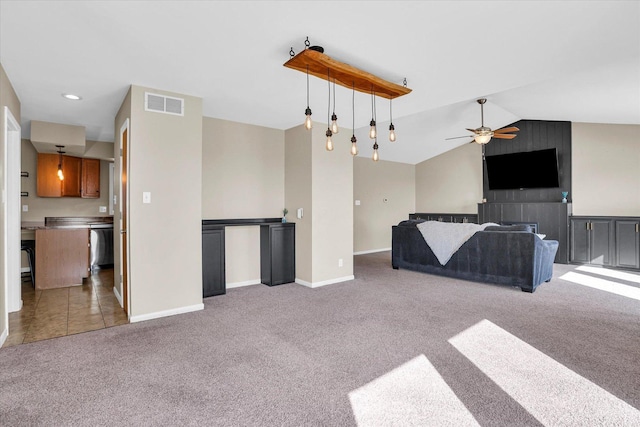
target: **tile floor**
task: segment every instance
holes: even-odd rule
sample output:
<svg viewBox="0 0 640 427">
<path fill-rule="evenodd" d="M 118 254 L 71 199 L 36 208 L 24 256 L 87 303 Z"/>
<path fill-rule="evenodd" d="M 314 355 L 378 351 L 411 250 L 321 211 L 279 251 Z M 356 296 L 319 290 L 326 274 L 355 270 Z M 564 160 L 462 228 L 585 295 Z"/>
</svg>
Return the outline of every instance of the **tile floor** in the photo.
<svg viewBox="0 0 640 427">
<path fill-rule="evenodd" d="M 47 290 L 35 290 L 30 281 L 23 282 L 22 289 L 23 307 L 21 311 L 9 314 L 9 335 L 3 347 L 69 335 L 128 323 L 127 317 L 124 311 L 120 306 L 113 292 L 113 269 L 102 269 L 96 271 L 79 286 Z"/>
</svg>

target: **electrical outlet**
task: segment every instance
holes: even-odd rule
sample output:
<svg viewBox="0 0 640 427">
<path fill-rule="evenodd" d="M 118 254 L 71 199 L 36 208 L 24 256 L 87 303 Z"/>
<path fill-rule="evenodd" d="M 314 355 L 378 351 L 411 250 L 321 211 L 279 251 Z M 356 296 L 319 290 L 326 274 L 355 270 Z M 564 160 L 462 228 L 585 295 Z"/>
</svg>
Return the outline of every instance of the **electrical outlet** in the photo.
<svg viewBox="0 0 640 427">
<path fill-rule="evenodd" d="M 28 205 L 22 205 L 22 211 L 24 212 L 28 212 Z"/>
<path fill-rule="evenodd" d="M 99 209 L 99 213 L 106 213 L 107 211 L 107 207 L 105 206 L 100 206 Z"/>
<path fill-rule="evenodd" d="M 356 206 L 360 206 L 361 205 L 361 201 L 359 200 L 355 200 L 355 204 Z"/>
</svg>

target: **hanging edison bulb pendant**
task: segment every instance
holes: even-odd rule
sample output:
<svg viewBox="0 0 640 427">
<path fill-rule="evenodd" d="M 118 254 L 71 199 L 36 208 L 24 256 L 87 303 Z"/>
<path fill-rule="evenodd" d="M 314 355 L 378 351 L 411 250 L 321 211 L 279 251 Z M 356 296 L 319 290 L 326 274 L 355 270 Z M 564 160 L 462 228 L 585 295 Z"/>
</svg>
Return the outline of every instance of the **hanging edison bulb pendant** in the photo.
<svg viewBox="0 0 640 427">
<path fill-rule="evenodd" d="M 57 174 L 60 181 L 64 180 L 64 177 L 61 165 L 60 163 L 58 166 Z"/>
<path fill-rule="evenodd" d="M 357 141 L 355 135 L 352 135 L 351 142 L 351 150 L 350 148 L 351 155 L 355 156 L 358 154 Z"/>
<path fill-rule="evenodd" d="M 305 119 L 304 125 L 307 130 L 311 130 L 312 128 L 312 122 L 311 118 L 312 112 L 308 105 L 305 111 L 306 118 Z"/>
<path fill-rule="evenodd" d="M 326 142 L 326 147 L 325 147 L 327 151 L 333 151 L 334 148 L 332 140 L 332 132 L 330 128 L 328 128 L 326 132 L 327 139 Z"/>
<path fill-rule="evenodd" d="M 337 122 L 338 117 L 337 116 L 334 111 L 331 117 L 332 122 L 331 125 L 331 130 L 333 134 L 337 134 L 339 131 L 338 123 Z"/>
<path fill-rule="evenodd" d="M 370 122 L 370 130 L 369 135 L 370 139 L 375 139 L 377 135 L 376 128 L 376 123 L 374 119 L 373 118 Z"/>
<path fill-rule="evenodd" d="M 395 127 L 394 126 L 392 122 L 389 127 L 389 139 L 392 143 L 396 141 Z"/>
<path fill-rule="evenodd" d="M 377 141 L 376 141 L 373 146 L 373 153 L 372 160 L 375 162 L 379 161 L 378 146 Z"/>
</svg>

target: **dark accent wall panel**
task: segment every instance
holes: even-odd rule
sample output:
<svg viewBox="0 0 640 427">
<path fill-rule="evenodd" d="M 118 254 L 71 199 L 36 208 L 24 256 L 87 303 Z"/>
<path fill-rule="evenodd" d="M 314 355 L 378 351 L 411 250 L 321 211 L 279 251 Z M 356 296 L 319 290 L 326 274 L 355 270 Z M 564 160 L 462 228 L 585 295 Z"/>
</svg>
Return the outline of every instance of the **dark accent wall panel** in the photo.
<svg viewBox="0 0 640 427">
<path fill-rule="evenodd" d="M 558 202 L 562 200 L 561 191 L 569 191 L 568 201 L 571 201 L 572 194 L 571 189 L 571 122 L 558 121 L 521 120 L 507 126 L 517 126 L 520 130 L 515 139 L 511 140 L 492 139 L 485 147 L 485 156 L 540 150 L 551 148 L 556 148 L 558 157 L 560 188 L 555 188 L 512 190 L 489 190 L 486 169 L 486 164 L 483 160 L 483 196 L 489 203 L 496 202 L 504 203 L 513 202 L 531 203 L 540 202 Z"/>
</svg>

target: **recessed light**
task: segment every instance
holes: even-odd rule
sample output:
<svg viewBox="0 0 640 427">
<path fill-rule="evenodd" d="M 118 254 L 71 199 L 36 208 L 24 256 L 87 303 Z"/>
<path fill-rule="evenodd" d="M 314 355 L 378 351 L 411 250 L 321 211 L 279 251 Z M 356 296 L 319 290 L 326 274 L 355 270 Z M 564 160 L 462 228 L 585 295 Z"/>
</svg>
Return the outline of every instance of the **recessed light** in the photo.
<svg viewBox="0 0 640 427">
<path fill-rule="evenodd" d="M 80 100 L 83 98 L 79 96 L 78 95 L 70 94 L 63 93 L 62 96 L 67 99 L 72 100 Z"/>
</svg>

